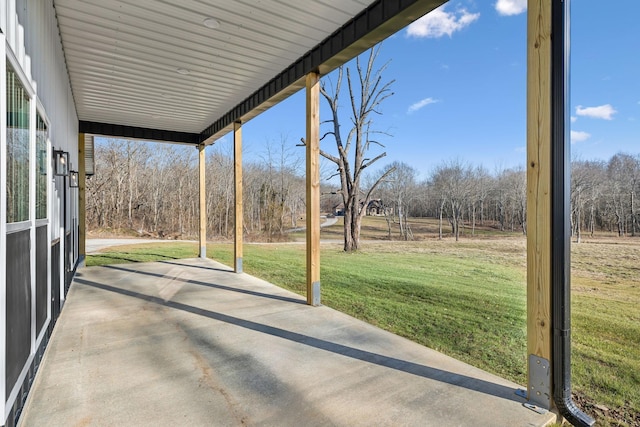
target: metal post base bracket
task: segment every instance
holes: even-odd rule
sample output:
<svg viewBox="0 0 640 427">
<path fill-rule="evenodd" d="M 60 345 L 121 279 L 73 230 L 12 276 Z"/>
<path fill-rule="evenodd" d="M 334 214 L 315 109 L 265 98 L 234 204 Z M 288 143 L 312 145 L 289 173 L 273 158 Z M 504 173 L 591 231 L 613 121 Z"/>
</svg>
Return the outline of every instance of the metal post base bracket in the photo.
<svg viewBox="0 0 640 427">
<path fill-rule="evenodd" d="M 529 356 L 529 387 L 527 395 L 522 397 L 528 398 L 528 402 L 523 405 L 537 412 L 540 410 L 548 411 L 551 407 L 551 384 L 550 365 L 549 361 L 533 354 Z"/>
<path fill-rule="evenodd" d="M 536 412 L 540 414 L 545 414 L 549 412 L 548 410 L 540 407 L 536 405 L 529 402 L 525 402 L 524 401 L 523 406 Z M 516 395 L 526 400 L 527 398 L 527 391 L 523 389 L 517 389 L 515 392 Z"/>
<path fill-rule="evenodd" d="M 310 305 L 315 306 L 320 306 L 321 304 L 320 287 L 320 283 L 321 282 L 317 281 L 312 283 L 311 296 L 310 301 Z"/>
</svg>

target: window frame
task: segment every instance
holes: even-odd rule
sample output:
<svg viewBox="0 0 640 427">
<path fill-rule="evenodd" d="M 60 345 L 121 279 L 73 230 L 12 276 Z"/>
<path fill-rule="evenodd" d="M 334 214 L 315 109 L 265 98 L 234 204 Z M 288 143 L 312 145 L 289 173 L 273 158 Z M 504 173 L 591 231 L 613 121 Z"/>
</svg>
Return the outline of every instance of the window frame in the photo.
<svg viewBox="0 0 640 427">
<path fill-rule="evenodd" d="M 36 96 L 36 124 L 35 135 L 36 141 L 34 157 L 34 165 L 36 177 L 35 189 L 36 193 L 35 220 L 36 227 L 42 225 L 50 223 L 51 202 L 50 198 L 51 192 L 51 181 L 53 178 L 53 172 L 51 163 L 52 159 L 51 136 L 51 132 L 50 121 L 40 102 Z M 40 172 L 40 161 L 37 140 L 38 136 L 37 119 L 39 116 L 45 126 L 45 136 L 44 141 L 45 145 L 44 166 L 46 169 L 46 177 L 44 182 L 45 188 L 45 218 L 38 218 L 37 206 L 38 175 Z"/>
<path fill-rule="evenodd" d="M 33 120 L 31 112 L 34 110 L 34 103 L 36 99 L 34 87 L 32 85 L 31 80 L 25 73 L 20 63 L 11 49 L 7 47 L 5 50 L 5 70 L 4 74 L 1 78 L 5 80 L 5 89 L 8 90 L 6 78 L 6 73 L 9 68 L 14 72 L 27 94 L 29 101 L 29 109 L 30 113 L 29 124 L 29 145 L 30 149 L 29 158 L 30 162 L 29 171 L 29 175 L 31 178 L 31 167 L 33 167 L 33 160 L 34 154 L 31 149 L 33 144 L 32 137 L 35 136 L 35 131 L 32 127 Z M 34 215 L 32 215 L 33 208 L 30 203 L 29 208 L 29 219 L 17 222 L 7 222 L 8 218 L 4 217 L 5 231 L 7 234 L 28 229 L 34 224 Z M 5 163 L 9 160 L 6 152 L 8 147 L 4 146 L 4 158 Z M 3 138 L 7 138 L 8 124 L 5 125 Z M 6 106 L 6 95 L 5 93 L 3 102 Z M 6 208 L 6 192 L 4 196 Z M 30 189 L 32 184 L 30 181 L 29 185 Z M 7 111 L 5 106 L 5 116 Z M 31 198 L 31 193 L 28 197 Z"/>
</svg>

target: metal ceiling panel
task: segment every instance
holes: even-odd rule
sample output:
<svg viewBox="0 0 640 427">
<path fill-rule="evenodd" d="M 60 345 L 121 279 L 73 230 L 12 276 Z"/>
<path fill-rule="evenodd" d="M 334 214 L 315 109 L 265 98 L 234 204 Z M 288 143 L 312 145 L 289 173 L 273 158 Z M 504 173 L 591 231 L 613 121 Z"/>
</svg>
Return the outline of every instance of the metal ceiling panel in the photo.
<svg viewBox="0 0 640 427">
<path fill-rule="evenodd" d="M 198 133 L 234 107 L 373 2 L 369 0 L 298 0 L 294 1 L 278 0 L 54 0 L 58 22 L 79 120 L 192 133 Z M 215 18 L 220 24 L 216 30 L 204 26 L 205 18 Z"/>
</svg>

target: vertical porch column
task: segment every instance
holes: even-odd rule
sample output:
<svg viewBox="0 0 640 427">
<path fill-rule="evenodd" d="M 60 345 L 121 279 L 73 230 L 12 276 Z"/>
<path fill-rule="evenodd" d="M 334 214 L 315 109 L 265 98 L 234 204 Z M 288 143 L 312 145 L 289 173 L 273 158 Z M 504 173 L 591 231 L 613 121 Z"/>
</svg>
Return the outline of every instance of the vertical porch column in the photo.
<svg viewBox="0 0 640 427">
<path fill-rule="evenodd" d="M 319 87 L 320 76 L 318 72 L 312 72 L 306 75 L 306 226 L 307 286 L 307 304 L 315 306 L 320 305 L 320 194 L 319 169 Z"/>
<path fill-rule="evenodd" d="M 235 205 L 234 224 L 234 271 L 241 274 L 243 270 L 243 193 L 242 180 L 243 176 L 242 169 L 242 131 L 240 122 L 234 122 L 234 179 L 235 183 L 234 198 Z"/>
<path fill-rule="evenodd" d="M 576 427 L 592 426 L 595 421 L 579 409 L 571 397 L 571 339 L 570 196 L 569 70 L 569 42 L 570 0 L 529 0 L 528 4 L 527 151 L 528 187 L 527 204 L 527 253 L 528 399 L 537 405 L 552 410 Z"/>
<path fill-rule="evenodd" d="M 206 258 L 206 229 L 207 223 L 206 200 L 205 165 L 205 148 L 206 148 L 205 144 L 198 145 L 199 155 L 199 209 L 200 213 L 199 224 L 199 258 Z"/>
<path fill-rule="evenodd" d="M 552 349 L 551 222 L 551 134 L 551 4 L 553 0 L 528 0 L 527 75 L 527 343 L 528 365 L 528 399 L 546 409 L 551 409 L 552 403 L 551 367 Z"/>
<path fill-rule="evenodd" d="M 79 213 L 79 224 L 78 247 L 78 254 L 79 258 L 78 263 L 79 267 L 85 267 L 86 247 L 86 177 L 85 154 L 85 133 L 78 133 L 78 171 Z"/>
</svg>

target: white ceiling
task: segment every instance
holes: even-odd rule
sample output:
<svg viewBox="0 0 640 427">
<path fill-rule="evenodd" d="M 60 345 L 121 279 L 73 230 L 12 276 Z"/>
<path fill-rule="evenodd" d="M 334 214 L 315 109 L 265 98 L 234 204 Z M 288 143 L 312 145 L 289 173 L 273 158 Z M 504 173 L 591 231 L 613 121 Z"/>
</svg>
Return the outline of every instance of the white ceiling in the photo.
<svg viewBox="0 0 640 427">
<path fill-rule="evenodd" d="M 78 114 L 80 120 L 198 133 L 236 105 L 370 4 L 371 0 L 84 0 L 54 0 L 55 7 Z M 203 21 L 211 16 L 221 23 L 218 29 L 207 28 Z M 189 75 L 179 74 L 178 69 L 189 70 Z"/>
</svg>

